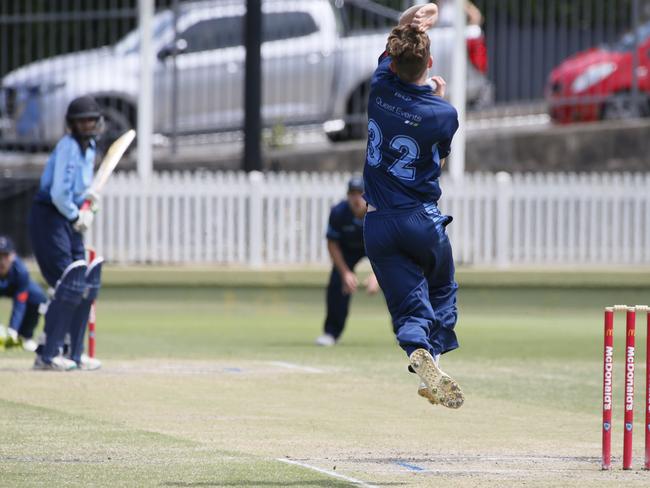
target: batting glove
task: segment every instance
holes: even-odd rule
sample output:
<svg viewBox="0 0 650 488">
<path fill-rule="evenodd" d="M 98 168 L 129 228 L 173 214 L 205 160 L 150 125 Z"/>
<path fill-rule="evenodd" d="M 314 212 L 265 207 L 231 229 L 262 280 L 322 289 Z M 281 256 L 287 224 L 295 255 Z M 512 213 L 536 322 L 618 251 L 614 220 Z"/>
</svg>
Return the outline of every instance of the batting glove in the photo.
<svg viewBox="0 0 650 488">
<path fill-rule="evenodd" d="M 90 201 L 91 205 L 90 204 L 90 209 L 95 213 L 99 212 L 100 206 L 100 201 L 101 199 L 99 194 L 91 190 L 90 190 L 86 193 L 85 200 L 86 200 Z"/>
<path fill-rule="evenodd" d="M 86 210 L 80 210 L 78 216 L 77 220 L 73 224 L 74 229 L 78 232 L 83 233 L 89 229 L 93 222 L 94 218 L 94 213 L 92 209 L 88 209 Z"/>
</svg>

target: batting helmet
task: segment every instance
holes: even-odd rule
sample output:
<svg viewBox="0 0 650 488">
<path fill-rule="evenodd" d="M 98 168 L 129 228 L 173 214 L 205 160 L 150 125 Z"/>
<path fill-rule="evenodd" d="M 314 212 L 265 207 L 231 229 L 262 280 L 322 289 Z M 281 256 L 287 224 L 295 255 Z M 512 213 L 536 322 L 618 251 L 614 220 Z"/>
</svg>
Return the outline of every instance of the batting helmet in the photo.
<svg viewBox="0 0 650 488">
<path fill-rule="evenodd" d="M 66 114 L 66 124 L 74 136 L 82 140 L 87 141 L 96 137 L 102 132 L 103 124 L 102 112 L 100 107 L 93 97 L 89 96 L 84 96 L 74 99 L 69 105 Z M 86 119 L 94 119 L 96 122 L 94 129 L 84 131 L 74 122 Z"/>
<path fill-rule="evenodd" d="M 69 122 L 73 120 L 86 119 L 99 119 L 102 114 L 99 106 L 93 97 L 89 96 L 84 96 L 74 99 L 69 105 L 66 114 L 66 120 Z"/>
</svg>

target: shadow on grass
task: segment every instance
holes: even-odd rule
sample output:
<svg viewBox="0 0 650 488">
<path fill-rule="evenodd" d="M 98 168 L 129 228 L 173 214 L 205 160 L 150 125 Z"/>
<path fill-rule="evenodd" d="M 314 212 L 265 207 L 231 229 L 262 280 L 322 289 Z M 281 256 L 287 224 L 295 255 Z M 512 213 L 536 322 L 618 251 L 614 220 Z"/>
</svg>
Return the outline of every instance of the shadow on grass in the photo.
<svg viewBox="0 0 650 488">
<path fill-rule="evenodd" d="M 337 343 L 335 347 L 331 346 L 327 347 L 320 346 L 315 344 L 315 340 L 311 341 L 307 341 L 277 342 L 271 341 L 263 343 L 265 347 L 273 348 L 280 347 L 284 349 L 299 348 L 304 348 L 318 351 L 321 350 L 327 350 L 331 348 L 336 350 L 345 349 L 357 349 L 361 348 L 365 349 L 372 348 L 384 348 L 387 343 L 379 342 L 360 341 L 358 342 L 345 342 Z"/>
<path fill-rule="evenodd" d="M 344 481 L 332 480 L 299 481 L 291 482 L 281 482 L 253 480 L 241 480 L 243 481 L 220 482 L 221 481 L 209 482 L 165 482 L 159 486 L 174 487 L 249 487 L 255 486 L 272 487 L 303 487 L 344 488 L 349 488 L 352 483 Z M 396 482 L 391 482 L 387 483 L 373 483 L 374 486 L 404 486 L 406 483 Z"/>
</svg>

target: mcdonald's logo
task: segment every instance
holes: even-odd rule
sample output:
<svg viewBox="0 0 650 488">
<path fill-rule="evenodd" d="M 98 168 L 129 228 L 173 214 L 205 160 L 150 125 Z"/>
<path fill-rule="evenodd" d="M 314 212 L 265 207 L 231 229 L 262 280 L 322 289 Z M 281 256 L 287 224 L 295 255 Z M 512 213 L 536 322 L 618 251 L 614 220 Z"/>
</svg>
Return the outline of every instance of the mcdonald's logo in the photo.
<svg viewBox="0 0 650 488">
<path fill-rule="evenodd" d="M 613 329 L 609 328 L 611 329 L 606 329 L 605 334 L 608 338 L 609 337 L 613 336 L 613 331 L 614 333 Z"/>
<path fill-rule="evenodd" d="M 630 337 L 634 337 L 635 335 L 635 329 L 628 329 L 627 332 L 627 336 Z"/>
</svg>

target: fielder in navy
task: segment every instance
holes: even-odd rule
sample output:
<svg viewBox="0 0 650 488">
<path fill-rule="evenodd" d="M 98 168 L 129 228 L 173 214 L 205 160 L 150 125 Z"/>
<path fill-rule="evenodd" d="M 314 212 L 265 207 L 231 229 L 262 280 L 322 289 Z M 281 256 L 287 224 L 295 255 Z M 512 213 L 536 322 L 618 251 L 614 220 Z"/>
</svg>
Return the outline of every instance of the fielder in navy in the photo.
<svg viewBox="0 0 650 488">
<path fill-rule="evenodd" d="M 36 351 L 37 345 L 33 338 L 34 333 L 39 321 L 41 308 L 45 306 L 47 299 L 42 289 L 31 280 L 27 269 L 21 260 L 16 255 L 12 241 L 7 236 L 0 236 L 0 295 L 11 299 L 13 303 L 12 309 L 4 342 L 6 348 L 22 346 L 24 350 L 32 352 Z M 4 334 L 0 334 L 0 340 Z"/>
<path fill-rule="evenodd" d="M 433 61 L 430 55 L 430 41 L 426 32 L 437 20 L 437 7 L 433 4 L 412 7 L 401 16 L 399 25 L 390 32 L 385 53 L 381 57 L 371 83 L 368 113 L 369 118 L 367 155 L 364 169 L 365 193 L 368 209 L 364 227 L 366 251 L 385 297 L 398 343 L 410 358 L 410 370 L 421 377 L 418 393 L 434 404 L 440 404 L 450 408 L 459 408 L 465 399 L 457 382 L 439 369 L 438 362 L 440 355 L 457 348 L 458 344 L 454 328 L 457 320 L 456 291 L 452 250 L 445 228 L 453 219 L 438 210 L 437 203 L 441 195 L 439 180 L 444 159 L 449 155 L 452 138 L 458 127 L 456 110 L 444 100 L 445 82 L 439 77 L 427 78 Z"/>
<path fill-rule="evenodd" d="M 29 222 L 29 230 L 35 257 L 43 276 L 54 292 L 52 299 L 45 317 L 45 342 L 37 351 L 34 368 L 62 371 L 74 369 L 98 369 L 102 363 L 83 354 L 83 341 L 91 304 L 96 297 L 100 286 L 102 259 L 97 259 L 91 263 L 86 262 L 83 234 L 92 224 L 96 208 L 81 209 L 85 200 L 97 201 L 97 196 L 88 192 L 92 181 L 95 156 L 95 140 L 101 119 L 101 111 L 94 99 L 86 96 L 73 100 L 68 107 L 66 118 L 68 133 L 59 142 L 48 160 L 40 182 L 40 187 L 33 204 Z M 70 338 L 69 358 L 62 355 L 63 341 L 67 333 Z"/>
<path fill-rule="evenodd" d="M 326 237 L 328 249 L 333 265 L 328 286 L 326 299 L 327 311 L 323 334 L 317 338 L 316 343 L 322 346 L 332 346 L 338 341 L 344 329 L 349 310 L 350 297 L 356 292 L 358 285 L 358 280 L 354 270 L 359 261 L 366 256 L 365 251 L 363 233 L 363 219 L 366 213 L 366 204 L 363 198 L 364 186 L 362 176 L 353 176 L 348 183 L 347 199 L 340 202 L 331 209 Z M 365 282 L 366 289 L 369 294 L 376 294 L 379 288 L 375 276 L 371 275 Z"/>
</svg>

